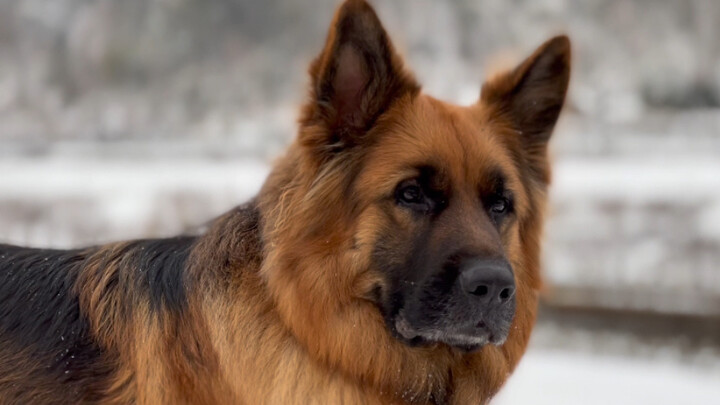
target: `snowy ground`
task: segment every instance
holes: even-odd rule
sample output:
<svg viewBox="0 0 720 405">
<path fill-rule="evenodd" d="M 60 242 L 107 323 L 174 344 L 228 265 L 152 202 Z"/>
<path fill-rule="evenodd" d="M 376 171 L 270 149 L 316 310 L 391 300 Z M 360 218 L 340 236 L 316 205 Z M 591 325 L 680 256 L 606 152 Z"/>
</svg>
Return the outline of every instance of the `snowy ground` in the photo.
<svg viewBox="0 0 720 405">
<path fill-rule="evenodd" d="M 636 405 L 715 404 L 720 396 L 720 319 L 681 315 L 673 316 L 647 313 L 569 308 L 552 308 L 542 304 L 539 320 L 533 332 L 529 350 L 493 405 L 531 404 L 536 405 Z"/>
<path fill-rule="evenodd" d="M 716 403 L 720 397 L 720 367 L 709 369 L 671 361 L 623 356 L 611 356 L 563 351 L 537 349 L 529 352 L 522 360 L 518 368 L 492 405 L 514 405 L 521 404 L 544 405 L 652 405 L 707 404 Z"/>
</svg>

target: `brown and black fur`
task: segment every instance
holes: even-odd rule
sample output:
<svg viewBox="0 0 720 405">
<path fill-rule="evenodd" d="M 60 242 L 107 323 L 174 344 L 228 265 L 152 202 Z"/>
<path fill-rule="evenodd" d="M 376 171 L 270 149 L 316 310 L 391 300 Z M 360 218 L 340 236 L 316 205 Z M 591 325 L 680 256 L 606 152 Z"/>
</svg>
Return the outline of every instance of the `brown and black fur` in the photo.
<svg viewBox="0 0 720 405">
<path fill-rule="evenodd" d="M 523 63 L 485 83 L 479 102 L 469 107 L 453 106 L 425 95 L 403 64 L 370 6 L 364 0 L 347 0 L 335 16 L 325 48 L 309 69 L 312 81 L 310 98 L 302 112 L 298 137 L 275 167 L 256 199 L 220 217 L 202 236 L 126 242 L 70 251 L 42 250 L 0 245 L 0 404 L 403 404 L 479 404 L 488 402 L 512 372 L 526 347 L 536 315 L 542 221 L 550 175 L 546 146 L 564 101 L 570 70 L 570 46 L 566 37 L 550 39 Z M 492 316 L 466 308 L 454 289 L 463 258 L 502 260 L 513 273 L 513 300 Z M 472 339 L 455 344 L 456 322 L 483 317 Z"/>
</svg>

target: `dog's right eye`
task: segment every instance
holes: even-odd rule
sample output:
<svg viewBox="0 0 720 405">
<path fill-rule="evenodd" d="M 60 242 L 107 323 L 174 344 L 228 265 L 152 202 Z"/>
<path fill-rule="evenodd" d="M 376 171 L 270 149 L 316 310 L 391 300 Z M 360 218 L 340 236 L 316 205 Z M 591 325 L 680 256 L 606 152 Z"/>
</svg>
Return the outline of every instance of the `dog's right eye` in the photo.
<svg viewBox="0 0 720 405">
<path fill-rule="evenodd" d="M 427 197 L 418 181 L 413 179 L 414 180 L 407 180 L 400 183 L 396 189 L 395 195 L 396 201 L 398 205 L 405 206 L 417 211 L 421 211 L 425 212 L 431 209 L 431 202 Z"/>
<path fill-rule="evenodd" d="M 405 203 L 422 203 L 423 199 L 422 190 L 417 186 L 409 186 L 404 188 L 403 188 L 400 195 L 401 199 Z"/>
</svg>

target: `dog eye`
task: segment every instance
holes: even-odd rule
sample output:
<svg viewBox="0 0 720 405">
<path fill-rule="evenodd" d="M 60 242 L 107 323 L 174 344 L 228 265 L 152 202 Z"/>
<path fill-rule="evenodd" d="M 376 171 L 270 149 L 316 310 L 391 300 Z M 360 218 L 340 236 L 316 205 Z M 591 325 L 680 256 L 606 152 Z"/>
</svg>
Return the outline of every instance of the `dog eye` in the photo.
<svg viewBox="0 0 720 405">
<path fill-rule="evenodd" d="M 512 207 L 511 203 L 509 199 L 505 197 L 496 197 L 489 206 L 489 210 L 492 215 L 497 216 L 505 215 L 511 211 Z"/>
<path fill-rule="evenodd" d="M 418 204 L 424 202 L 424 197 L 421 188 L 417 185 L 408 185 L 400 189 L 398 194 L 399 200 L 405 203 L 412 204 Z"/>
<path fill-rule="evenodd" d="M 396 186 L 395 193 L 395 203 L 400 206 L 411 210 L 419 214 L 429 214 L 434 215 L 441 211 L 446 205 L 446 199 L 442 192 L 434 190 L 424 183 L 422 179 L 415 178 L 402 181 Z"/>
<path fill-rule="evenodd" d="M 424 189 L 420 184 L 417 179 L 412 179 L 401 182 L 396 188 L 395 195 L 396 204 L 410 209 L 416 212 L 425 213 L 432 211 L 435 205 L 433 200 L 429 198 Z"/>
<path fill-rule="evenodd" d="M 505 213 L 508 209 L 508 205 L 509 205 L 507 200 L 503 198 L 500 198 L 494 202 L 490 208 L 491 211 L 497 214 L 500 214 Z"/>
</svg>

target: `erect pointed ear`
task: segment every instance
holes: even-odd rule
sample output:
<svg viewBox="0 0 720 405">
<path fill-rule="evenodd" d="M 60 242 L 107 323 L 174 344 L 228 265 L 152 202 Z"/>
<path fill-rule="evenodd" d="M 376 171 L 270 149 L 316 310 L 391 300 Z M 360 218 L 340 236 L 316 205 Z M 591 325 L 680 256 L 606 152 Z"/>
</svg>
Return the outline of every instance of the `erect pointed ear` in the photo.
<svg viewBox="0 0 720 405">
<path fill-rule="evenodd" d="M 332 23 L 324 49 L 310 67 L 312 84 L 310 104 L 306 108 L 302 123 L 306 125 L 321 124 L 324 128 L 323 133 L 301 134 L 302 140 L 306 145 L 335 149 L 355 143 L 373 124 L 378 117 L 388 108 L 392 101 L 409 92 L 417 92 L 419 87 L 411 75 L 404 70 L 402 60 L 396 53 L 382 25 L 372 7 L 365 0 L 346 0 L 338 10 Z"/>
<path fill-rule="evenodd" d="M 499 75 L 485 84 L 482 89 L 481 100 L 500 114 L 507 114 L 523 145 L 531 153 L 545 155 L 546 146 L 562 108 L 567 90 L 570 74 L 571 45 L 567 36 L 559 36 L 551 39 L 542 45 L 528 58 L 513 70 Z M 541 156 L 530 156 L 537 159 Z"/>
</svg>

